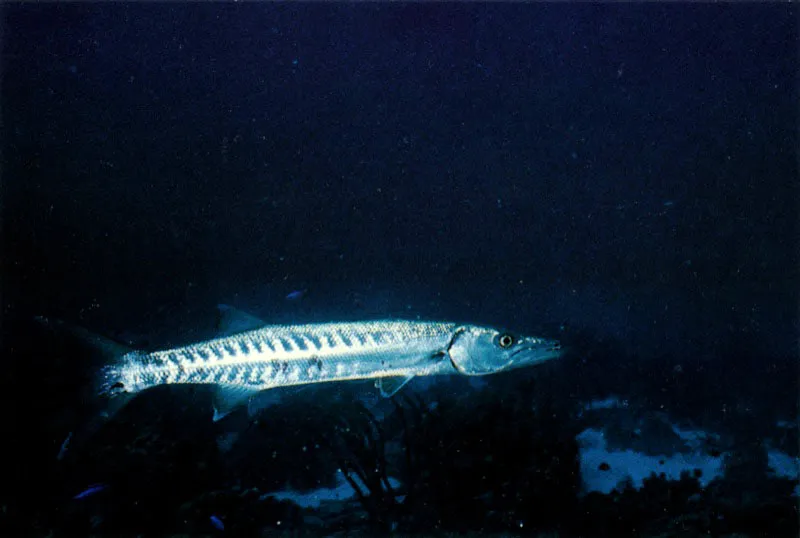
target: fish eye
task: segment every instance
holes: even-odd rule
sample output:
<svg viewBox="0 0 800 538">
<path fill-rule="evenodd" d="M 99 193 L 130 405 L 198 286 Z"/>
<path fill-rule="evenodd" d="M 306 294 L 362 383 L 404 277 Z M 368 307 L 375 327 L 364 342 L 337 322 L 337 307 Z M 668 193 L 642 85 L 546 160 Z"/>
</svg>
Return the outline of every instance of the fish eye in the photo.
<svg viewBox="0 0 800 538">
<path fill-rule="evenodd" d="M 508 333 L 502 333 L 497 338 L 497 343 L 502 349 L 507 349 L 514 345 L 515 341 L 514 336 Z"/>
</svg>

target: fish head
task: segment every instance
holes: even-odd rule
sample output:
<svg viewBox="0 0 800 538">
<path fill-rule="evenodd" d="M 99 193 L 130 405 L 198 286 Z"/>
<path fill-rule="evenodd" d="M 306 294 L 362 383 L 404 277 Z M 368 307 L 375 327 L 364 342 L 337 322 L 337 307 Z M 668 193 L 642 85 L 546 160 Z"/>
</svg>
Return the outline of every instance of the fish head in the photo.
<svg viewBox="0 0 800 538">
<path fill-rule="evenodd" d="M 561 356 L 561 347 L 558 341 L 541 338 L 517 335 L 513 333 L 489 328 L 473 326 L 458 327 L 448 350 L 448 354 L 453 365 L 460 374 L 473 376 L 490 374 L 521 367 L 529 366 L 557 358 Z"/>
</svg>

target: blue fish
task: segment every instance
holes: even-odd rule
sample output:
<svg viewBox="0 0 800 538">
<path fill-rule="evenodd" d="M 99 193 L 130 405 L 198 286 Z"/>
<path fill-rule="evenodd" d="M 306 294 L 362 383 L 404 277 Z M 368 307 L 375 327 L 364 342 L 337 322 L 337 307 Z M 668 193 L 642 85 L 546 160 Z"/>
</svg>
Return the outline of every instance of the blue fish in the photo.
<svg viewBox="0 0 800 538">
<path fill-rule="evenodd" d="M 302 290 L 297 290 L 293 291 L 286 295 L 285 299 L 289 301 L 298 301 L 303 298 L 307 291 L 307 289 L 300 289 Z"/>
<path fill-rule="evenodd" d="M 220 531 L 224 531 L 225 527 L 223 522 L 219 517 L 215 515 L 211 515 L 209 519 L 212 525 L 215 528 Z"/>
<path fill-rule="evenodd" d="M 57 455 L 57 460 L 63 460 L 64 456 L 65 456 L 69 446 L 71 440 L 74 432 L 70 432 L 66 438 L 63 442 Z"/>
<path fill-rule="evenodd" d="M 83 491 L 73 497 L 74 500 L 78 500 L 86 498 L 91 496 L 104 490 L 108 487 L 106 484 L 95 484 Z"/>
</svg>

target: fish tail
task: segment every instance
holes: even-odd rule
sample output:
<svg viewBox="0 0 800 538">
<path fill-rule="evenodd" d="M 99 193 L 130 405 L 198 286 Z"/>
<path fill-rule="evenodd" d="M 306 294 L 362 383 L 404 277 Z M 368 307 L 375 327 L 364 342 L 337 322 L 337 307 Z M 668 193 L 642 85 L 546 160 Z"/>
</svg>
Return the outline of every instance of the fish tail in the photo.
<svg viewBox="0 0 800 538">
<path fill-rule="evenodd" d="M 108 358 L 110 362 L 101 367 L 94 375 L 91 388 L 92 398 L 100 416 L 105 419 L 110 419 L 117 413 L 133 398 L 134 394 L 127 391 L 123 379 L 121 366 L 124 361 L 132 352 Z"/>
<path fill-rule="evenodd" d="M 39 317 L 34 318 L 38 323 L 53 332 L 70 335 L 86 346 L 94 355 L 100 357 L 101 364 L 92 373 L 83 391 L 82 401 L 87 407 L 88 417 L 81 426 L 82 437 L 91 436 L 109 419 L 115 415 L 133 396 L 125 391 L 122 382 L 122 366 L 129 355 L 136 352 L 120 343 L 58 319 Z"/>
</svg>

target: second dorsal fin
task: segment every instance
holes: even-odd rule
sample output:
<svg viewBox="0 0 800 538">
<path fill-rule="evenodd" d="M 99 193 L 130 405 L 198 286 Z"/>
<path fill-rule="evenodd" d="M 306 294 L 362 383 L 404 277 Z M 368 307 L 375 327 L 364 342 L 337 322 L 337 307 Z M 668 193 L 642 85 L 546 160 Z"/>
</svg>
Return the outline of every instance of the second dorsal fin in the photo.
<svg viewBox="0 0 800 538">
<path fill-rule="evenodd" d="M 218 314 L 218 318 L 217 329 L 220 337 L 260 328 L 267 324 L 259 318 L 227 304 L 217 304 Z"/>
</svg>

